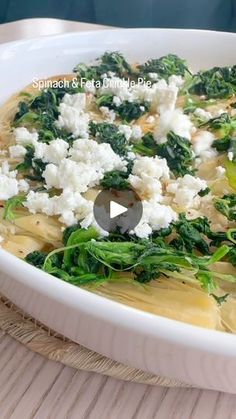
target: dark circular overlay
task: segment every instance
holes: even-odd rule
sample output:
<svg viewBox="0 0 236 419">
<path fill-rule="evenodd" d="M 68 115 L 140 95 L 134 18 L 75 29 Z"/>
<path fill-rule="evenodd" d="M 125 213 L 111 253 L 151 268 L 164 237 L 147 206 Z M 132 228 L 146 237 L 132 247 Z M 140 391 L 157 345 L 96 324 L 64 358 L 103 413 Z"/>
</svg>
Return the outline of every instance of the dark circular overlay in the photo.
<svg viewBox="0 0 236 419">
<path fill-rule="evenodd" d="M 94 203 L 94 208 L 93 208 L 95 220 L 102 229 L 108 232 L 115 232 L 118 228 L 121 233 L 129 232 L 136 227 L 141 219 L 143 210 L 141 200 L 135 192 L 131 190 L 125 190 L 121 191 L 115 190 L 103 190 L 98 194 Z M 123 212 L 116 216 L 117 212 Z"/>
</svg>

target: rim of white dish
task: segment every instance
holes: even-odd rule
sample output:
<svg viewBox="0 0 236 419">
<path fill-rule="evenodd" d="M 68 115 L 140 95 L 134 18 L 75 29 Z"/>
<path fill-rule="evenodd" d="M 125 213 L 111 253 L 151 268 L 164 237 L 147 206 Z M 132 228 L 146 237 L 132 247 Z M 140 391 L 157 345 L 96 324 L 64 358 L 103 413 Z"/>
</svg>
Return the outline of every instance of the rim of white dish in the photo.
<svg viewBox="0 0 236 419">
<path fill-rule="evenodd" d="M 235 358 L 236 354 L 236 335 L 192 325 L 182 322 L 142 311 L 98 295 L 70 284 L 26 263 L 15 256 L 0 248 L 0 270 L 11 277 L 11 280 L 16 280 L 39 293 L 59 302 L 64 304 L 69 307 L 78 308 L 82 312 L 97 318 L 104 322 L 116 325 L 126 330 L 134 330 L 147 337 L 150 336 L 163 339 L 171 343 L 193 349 L 203 350 L 203 351 Z M 185 32 L 192 33 L 200 33 L 207 36 L 236 37 L 236 33 L 194 29 L 150 28 L 116 29 L 112 29 L 89 30 L 78 32 L 73 31 L 65 34 L 56 34 L 48 35 L 4 43 L 0 45 L 0 51 L 6 48 L 33 44 L 36 42 L 44 42 L 73 37 L 84 37 L 88 36 L 119 32 L 126 33 L 154 32 L 158 33 L 171 32 L 176 34 Z"/>
<path fill-rule="evenodd" d="M 45 41 L 55 39 L 74 37 L 81 37 L 91 35 L 98 35 L 102 34 L 122 32 L 126 33 L 130 32 L 131 33 L 150 32 L 154 32 L 183 33 L 200 33 L 204 35 L 211 36 L 232 37 L 232 36 L 236 37 L 236 32 L 229 32 L 210 30 L 205 29 L 175 28 L 151 28 L 153 27 L 145 28 L 114 28 L 110 27 L 112 28 L 100 29 L 96 30 L 96 29 L 80 31 L 71 31 L 64 33 L 44 35 L 23 39 L 5 42 L 0 44 L 0 49 L 10 46 L 29 44 L 33 43 L 37 41 Z"/>
<path fill-rule="evenodd" d="M 134 330 L 147 337 L 150 336 L 157 337 L 178 345 L 195 349 L 199 349 L 208 352 L 231 357 L 235 357 L 236 351 L 236 336 L 229 333 L 208 329 L 160 316 L 137 309 L 98 295 L 94 293 L 68 283 L 41 270 L 33 266 L 0 248 L 0 270 L 10 276 L 10 280 L 15 280 L 23 284 L 37 292 L 65 305 L 77 309 L 85 314 L 90 315 L 107 323 L 113 324 L 127 330 Z"/>
</svg>

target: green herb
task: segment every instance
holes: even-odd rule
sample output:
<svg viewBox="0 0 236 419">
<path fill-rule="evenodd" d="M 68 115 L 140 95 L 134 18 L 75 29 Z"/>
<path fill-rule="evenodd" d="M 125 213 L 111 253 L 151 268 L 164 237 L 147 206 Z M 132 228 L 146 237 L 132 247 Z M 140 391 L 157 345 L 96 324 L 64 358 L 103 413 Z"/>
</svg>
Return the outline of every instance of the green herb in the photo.
<svg viewBox="0 0 236 419">
<path fill-rule="evenodd" d="M 215 208 L 229 220 L 232 221 L 236 220 L 236 194 L 227 194 L 229 195 L 225 195 L 221 198 L 215 198 L 214 203 Z"/>
<path fill-rule="evenodd" d="M 170 131 L 167 135 L 167 141 L 162 144 L 157 144 L 154 139 L 152 134 L 150 133 L 145 134 L 142 138 L 142 142 L 133 144 L 133 151 L 149 156 L 157 155 L 161 157 L 166 159 L 169 167 L 173 174 L 177 176 L 183 176 L 186 174 L 194 174 L 194 171 L 192 167 L 193 161 L 193 154 L 190 142 L 186 139 L 175 134 L 174 132 Z"/>
<path fill-rule="evenodd" d="M 212 144 L 212 147 L 216 149 L 219 152 L 225 152 L 229 150 L 231 146 L 231 140 L 232 140 L 230 136 L 225 136 L 225 137 L 218 139 L 214 140 Z"/>
<path fill-rule="evenodd" d="M 157 155 L 161 156 L 162 158 L 166 158 L 169 167 L 172 172 L 177 176 L 183 176 L 186 174 L 193 174 L 192 164 L 193 162 L 193 153 L 191 149 L 190 142 L 186 139 L 177 135 L 172 131 L 167 134 L 167 140 L 165 143 L 157 145 Z"/>
<path fill-rule="evenodd" d="M 208 100 L 203 100 L 187 95 L 183 109 L 185 114 L 189 114 L 194 112 L 197 108 L 205 109 L 206 107 L 211 105 L 215 103 L 216 101 L 212 99 Z"/>
<path fill-rule="evenodd" d="M 147 102 L 141 102 L 137 101 L 131 102 L 127 101 L 127 100 L 123 102 L 118 106 L 116 106 L 113 102 L 113 96 L 111 95 L 103 95 L 96 100 L 96 104 L 100 107 L 105 106 L 115 111 L 116 113 L 123 121 L 130 122 L 139 118 L 150 109 L 150 104 Z"/>
<path fill-rule="evenodd" d="M 25 102 L 19 102 L 18 111 L 13 122 L 13 126 L 17 127 L 22 125 L 37 129 L 39 134 L 39 140 L 47 143 L 56 138 L 70 139 L 69 135 L 55 126 L 55 121 L 58 117 L 59 113 L 58 107 L 63 97 L 66 93 L 73 94 L 81 90 L 81 88 L 74 88 L 72 85 L 66 88 L 50 88 L 41 92 L 37 97 L 33 97 Z"/>
<path fill-rule="evenodd" d="M 44 172 L 46 165 L 41 159 L 35 158 L 34 157 L 35 148 L 31 145 L 27 145 L 29 146 L 26 146 L 26 153 L 24 157 L 24 161 L 16 166 L 17 171 L 26 173 L 25 176 L 27 178 L 34 181 L 41 181 L 43 180 L 42 173 Z"/>
<path fill-rule="evenodd" d="M 227 299 L 229 295 L 228 293 L 225 294 L 221 296 L 218 296 L 214 294 L 210 294 L 216 301 L 219 306 L 220 306 L 227 301 Z"/>
<path fill-rule="evenodd" d="M 117 112 L 120 117 L 123 121 L 130 122 L 139 118 L 146 112 L 149 110 L 150 106 L 147 102 L 142 103 L 138 102 L 133 102 L 125 101 L 117 108 Z"/>
<path fill-rule="evenodd" d="M 226 175 L 228 179 L 229 184 L 235 191 L 236 189 L 236 162 L 234 161 L 235 159 L 232 161 L 228 160 L 227 162 L 226 160 L 225 167 L 226 171 Z"/>
<path fill-rule="evenodd" d="M 101 143 L 109 143 L 114 152 L 122 156 L 126 154 L 127 150 L 127 141 L 124 135 L 124 134 L 121 133 L 116 125 L 107 123 L 100 123 L 90 122 L 90 134 L 95 137 L 98 142 Z"/>
<path fill-rule="evenodd" d="M 98 59 L 98 64 L 89 66 L 83 63 L 78 64 L 74 69 L 74 72 L 76 72 L 79 78 L 87 80 L 99 80 L 103 74 L 107 74 L 109 77 L 109 71 L 120 77 L 126 77 L 133 74 L 133 71 L 131 67 L 120 52 L 105 52 L 102 57 Z"/>
<path fill-rule="evenodd" d="M 140 75 L 148 76 L 149 73 L 155 73 L 160 77 L 158 78 L 163 78 L 167 80 L 171 75 L 179 75 L 184 77 L 187 71 L 189 74 L 189 71 L 185 60 L 180 58 L 174 54 L 168 54 L 168 55 L 161 57 L 157 59 L 152 59 L 143 64 L 138 66 L 138 70 L 140 71 Z"/>
<path fill-rule="evenodd" d="M 20 195 L 18 196 L 12 197 L 8 199 L 5 203 L 4 207 L 4 211 L 3 218 L 9 221 L 10 221 L 14 220 L 16 216 L 14 212 L 17 208 L 21 207 L 24 201 L 25 201 L 25 197 L 24 195 Z"/>
<path fill-rule="evenodd" d="M 217 131 L 221 138 L 223 138 L 233 134 L 236 129 L 236 117 L 230 117 L 228 113 L 224 112 L 226 113 L 223 113 L 218 117 L 210 119 L 209 121 L 201 125 L 202 126 L 207 127 L 211 130 L 213 131 Z"/>
<path fill-rule="evenodd" d="M 234 266 L 236 266 L 236 246 L 235 246 L 231 248 L 228 254 L 228 261 Z"/>
<path fill-rule="evenodd" d="M 208 234 L 210 229 L 209 223 L 206 217 L 200 217 L 193 220 L 187 220 L 185 214 L 180 214 L 178 221 L 174 223 L 175 229 L 179 236 L 171 242 L 172 246 L 176 247 L 177 249 L 191 253 L 195 250 L 199 250 L 203 254 L 209 254 L 209 246 L 206 240 Z"/>
<path fill-rule="evenodd" d="M 235 94 L 236 88 L 236 66 L 232 67 L 215 67 L 209 70 L 205 71 L 201 71 L 196 74 L 193 78 L 189 90 L 190 93 L 195 94 L 200 96 L 205 95 L 207 99 L 214 99 L 227 98 Z"/>
<path fill-rule="evenodd" d="M 109 188 L 120 190 L 124 190 L 129 188 L 129 183 L 127 179 L 128 179 L 129 173 L 116 170 L 112 170 L 114 171 L 106 172 L 103 178 L 100 182 L 100 185 L 105 189 L 111 189 Z"/>
<path fill-rule="evenodd" d="M 47 254 L 43 252 L 37 251 L 35 251 L 28 254 L 25 259 L 28 263 L 38 268 L 42 269 L 43 266 L 46 258 L 47 256 Z"/>
<path fill-rule="evenodd" d="M 202 197 L 208 195 L 210 193 L 210 189 L 211 188 L 207 187 L 205 189 L 200 191 L 198 194 L 201 198 Z"/>
</svg>

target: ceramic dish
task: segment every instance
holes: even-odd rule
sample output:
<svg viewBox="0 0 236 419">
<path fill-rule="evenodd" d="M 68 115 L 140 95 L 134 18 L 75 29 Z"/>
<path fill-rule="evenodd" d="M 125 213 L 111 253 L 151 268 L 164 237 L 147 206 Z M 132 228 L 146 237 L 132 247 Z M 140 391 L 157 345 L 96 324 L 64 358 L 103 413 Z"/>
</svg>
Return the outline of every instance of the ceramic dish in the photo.
<svg viewBox="0 0 236 419">
<path fill-rule="evenodd" d="M 143 312 L 106 299 L 61 281 L 19 260 L 1 249 L 0 254 L 0 267 L 3 273 L 0 278 L 0 291 L 22 309 L 54 330 L 91 349 L 125 364 L 166 377 L 174 378 L 195 386 L 236 393 L 236 384 L 234 379 L 236 364 L 236 337 L 225 333 L 207 330 Z M 33 77 L 43 78 L 58 74 L 69 73 L 76 63 L 90 61 L 108 50 L 119 50 L 131 61 L 143 61 L 151 57 L 164 55 L 171 52 L 183 57 L 187 60 L 193 70 L 212 67 L 216 65 L 234 65 L 235 35 L 215 32 L 183 30 L 136 29 L 134 30 L 113 30 L 64 35 L 5 44 L 0 47 L 1 101 L 2 103 L 12 94 L 31 82 Z"/>
</svg>

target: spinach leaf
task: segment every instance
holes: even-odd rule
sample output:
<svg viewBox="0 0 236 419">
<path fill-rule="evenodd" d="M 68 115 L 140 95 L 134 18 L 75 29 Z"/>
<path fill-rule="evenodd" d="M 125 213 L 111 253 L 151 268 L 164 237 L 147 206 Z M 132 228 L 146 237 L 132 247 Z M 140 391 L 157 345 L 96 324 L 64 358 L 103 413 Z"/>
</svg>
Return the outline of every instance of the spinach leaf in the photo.
<svg viewBox="0 0 236 419">
<path fill-rule="evenodd" d="M 124 121 L 126 122 L 130 122 L 139 118 L 144 114 L 150 109 L 150 104 L 147 102 L 143 102 L 137 101 L 129 102 L 128 100 L 124 101 L 119 105 L 118 106 L 113 103 L 113 96 L 111 95 L 104 95 L 100 97 L 96 100 L 96 104 L 100 107 L 105 106 L 115 111 L 118 116 Z"/>
<path fill-rule="evenodd" d="M 89 80 L 99 80 L 103 74 L 107 74 L 109 77 L 109 71 L 120 77 L 127 77 L 133 74 L 133 70 L 122 54 L 118 52 L 105 52 L 98 60 L 98 64 L 89 66 L 83 63 L 78 64 L 74 69 L 74 72 L 76 72 L 78 77 L 82 79 Z"/>
<path fill-rule="evenodd" d="M 41 181 L 43 180 L 42 173 L 44 172 L 46 165 L 41 159 L 35 158 L 34 157 L 35 148 L 31 145 L 27 145 L 29 146 L 26 146 L 26 153 L 24 157 L 24 161 L 16 166 L 16 168 L 19 172 L 23 172 L 25 173 L 25 177 L 33 181 Z"/>
<path fill-rule="evenodd" d="M 227 217 L 228 220 L 232 221 L 236 220 L 236 194 L 227 194 L 229 195 L 225 195 L 221 198 L 215 198 L 214 203 L 215 208 L 226 217 Z"/>
<path fill-rule="evenodd" d="M 167 135 L 167 141 L 162 144 L 157 144 L 154 139 L 152 134 L 150 133 L 145 134 L 142 139 L 142 143 L 135 144 L 133 148 L 135 152 L 140 152 L 140 154 L 144 154 L 149 156 L 156 155 L 166 159 L 169 167 L 173 174 L 177 176 L 183 176 L 188 173 L 193 175 L 194 171 L 192 167 L 193 161 L 193 153 L 190 142 L 186 139 L 175 134 L 174 132 L 170 131 Z"/>
<path fill-rule="evenodd" d="M 184 77 L 186 73 L 190 73 L 185 60 L 180 58 L 174 54 L 169 54 L 156 59 L 152 59 L 143 64 L 138 66 L 138 69 L 141 75 L 147 75 L 150 73 L 157 73 L 158 76 L 167 80 L 171 75 L 179 75 Z"/>
<path fill-rule="evenodd" d="M 189 92 L 200 96 L 205 95 L 207 99 L 214 99 L 227 98 L 231 96 L 235 93 L 236 89 L 236 66 L 231 67 L 215 67 L 209 70 L 205 71 L 200 71 L 193 77 L 191 85 Z"/>
<path fill-rule="evenodd" d="M 14 220 L 16 216 L 15 215 L 14 210 L 22 206 L 22 205 L 25 200 L 25 195 L 19 195 L 10 198 L 5 202 L 4 207 L 4 211 L 3 218 L 9 221 L 10 221 Z"/>
<path fill-rule="evenodd" d="M 120 133 L 118 128 L 116 125 L 103 122 L 101 123 L 90 122 L 90 134 L 95 137 L 96 140 L 100 143 L 109 143 L 114 152 L 120 155 L 120 156 L 124 156 L 126 154 L 127 150 L 127 141 L 124 135 L 125 134 Z"/>
</svg>

